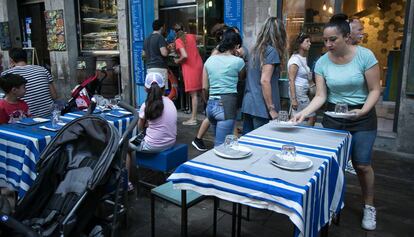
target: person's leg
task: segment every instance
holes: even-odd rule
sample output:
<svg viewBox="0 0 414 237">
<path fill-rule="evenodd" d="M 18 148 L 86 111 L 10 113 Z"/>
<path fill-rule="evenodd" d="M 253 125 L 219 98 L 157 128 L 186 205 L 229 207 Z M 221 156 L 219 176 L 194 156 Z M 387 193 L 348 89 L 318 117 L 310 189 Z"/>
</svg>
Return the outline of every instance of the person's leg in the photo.
<svg viewBox="0 0 414 237">
<path fill-rule="evenodd" d="M 210 125 L 210 122 L 208 118 L 205 118 L 202 122 L 198 131 L 196 138 L 201 139 L 202 139 L 208 130 Z"/>
<path fill-rule="evenodd" d="M 376 135 L 376 129 L 371 131 L 360 131 L 351 133 L 353 137 L 352 142 L 352 160 L 353 164 L 356 169 L 357 175 L 361 186 L 362 196 L 365 205 L 364 212 L 364 217 L 362 222 L 362 226 L 364 229 L 371 230 L 375 229 L 376 225 L 376 212 L 374 206 L 374 171 L 371 164 L 372 149 L 375 141 Z"/>
<path fill-rule="evenodd" d="M 225 138 L 227 135 L 231 135 L 233 131 L 235 123 L 235 120 L 233 119 L 224 120 L 224 111 L 223 113 L 223 120 L 218 120 L 217 123 L 216 131 L 215 142 L 214 146 L 218 146 L 224 143 Z"/>
<path fill-rule="evenodd" d="M 189 92 L 191 99 L 191 114 L 192 114 L 190 119 L 186 121 L 183 122 L 183 125 L 197 125 L 197 116 L 198 98 L 198 92 L 196 91 L 191 91 L 193 92 Z"/>
<path fill-rule="evenodd" d="M 194 92 L 191 92 L 192 111 L 192 115 L 191 119 L 195 121 L 197 120 L 197 116 L 198 102 L 198 92 L 196 91 L 192 91 Z"/>
<path fill-rule="evenodd" d="M 253 122 L 253 117 L 249 114 L 243 114 L 243 135 L 247 134 L 248 133 L 254 129 Z"/>
<path fill-rule="evenodd" d="M 269 121 L 269 119 L 260 117 L 252 116 L 253 120 L 253 130 L 258 128 L 268 123 Z"/>
<path fill-rule="evenodd" d="M 218 101 L 212 100 L 208 100 L 207 105 L 206 112 L 207 118 L 212 127 L 213 135 L 214 137 L 216 134 L 216 129 L 217 125 L 216 114 L 220 112 L 218 109 Z"/>
</svg>

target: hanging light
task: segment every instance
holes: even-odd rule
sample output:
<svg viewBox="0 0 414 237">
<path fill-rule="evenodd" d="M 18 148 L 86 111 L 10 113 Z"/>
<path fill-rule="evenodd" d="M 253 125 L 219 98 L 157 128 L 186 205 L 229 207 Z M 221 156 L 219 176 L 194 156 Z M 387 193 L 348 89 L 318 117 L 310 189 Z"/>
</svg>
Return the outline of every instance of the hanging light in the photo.
<svg viewBox="0 0 414 237">
<path fill-rule="evenodd" d="M 333 8 L 331 6 L 328 8 L 328 12 L 331 14 L 333 14 Z"/>
<path fill-rule="evenodd" d="M 208 4 L 209 7 L 212 7 L 213 5 L 212 1 L 209 1 Z"/>
<path fill-rule="evenodd" d="M 322 10 L 323 8 L 323 11 L 326 11 L 327 10 L 327 6 L 325 1 L 323 4 Z"/>
</svg>

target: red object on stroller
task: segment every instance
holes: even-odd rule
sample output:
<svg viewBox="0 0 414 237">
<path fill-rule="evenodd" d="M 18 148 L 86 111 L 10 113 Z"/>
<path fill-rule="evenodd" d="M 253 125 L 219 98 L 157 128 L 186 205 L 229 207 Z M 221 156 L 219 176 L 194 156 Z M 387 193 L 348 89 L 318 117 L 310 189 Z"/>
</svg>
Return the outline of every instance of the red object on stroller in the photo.
<svg viewBox="0 0 414 237">
<path fill-rule="evenodd" d="M 70 99 L 74 99 L 77 107 L 79 109 L 84 109 L 88 107 L 90 103 L 90 95 L 86 88 L 87 86 L 88 85 L 92 83 L 96 80 L 97 80 L 97 75 L 95 74 L 94 76 L 90 76 L 79 85 L 77 85 L 72 91 L 72 95 L 71 93 L 72 98 Z"/>
<path fill-rule="evenodd" d="M 73 109 L 77 110 L 81 110 L 86 108 L 90 105 L 91 97 L 95 94 L 101 94 L 102 81 L 106 79 L 107 74 L 104 68 L 103 70 L 99 71 L 105 75 L 101 78 L 98 78 L 98 70 L 96 74 L 87 78 L 79 85 L 78 85 L 72 90 L 71 97 L 66 104 L 64 108 L 61 113 L 62 115 L 73 110 Z"/>
</svg>

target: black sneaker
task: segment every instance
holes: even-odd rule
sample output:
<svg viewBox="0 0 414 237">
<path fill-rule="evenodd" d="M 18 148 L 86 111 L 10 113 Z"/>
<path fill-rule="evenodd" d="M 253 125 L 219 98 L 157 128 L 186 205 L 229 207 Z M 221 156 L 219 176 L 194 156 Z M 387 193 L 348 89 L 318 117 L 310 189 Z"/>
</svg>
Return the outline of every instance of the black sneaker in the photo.
<svg viewBox="0 0 414 237">
<path fill-rule="evenodd" d="M 207 148 L 206 148 L 204 143 L 203 140 L 196 137 L 192 142 L 192 145 L 199 151 L 207 151 Z"/>
</svg>

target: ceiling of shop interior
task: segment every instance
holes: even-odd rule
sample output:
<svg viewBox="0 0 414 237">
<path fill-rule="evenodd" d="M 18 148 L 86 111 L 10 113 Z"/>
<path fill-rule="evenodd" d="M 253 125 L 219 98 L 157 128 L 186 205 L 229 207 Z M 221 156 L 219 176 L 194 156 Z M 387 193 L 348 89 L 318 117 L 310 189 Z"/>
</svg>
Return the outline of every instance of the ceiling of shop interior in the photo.
<svg viewBox="0 0 414 237">
<path fill-rule="evenodd" d="M 351 15 L 359 17 L 363 17 L 368 15 L 375 11 L 381 10 L 382 9 L 393 2 L 392 0 L 345 0 L 343 6 L 343 12 L 347 14 L 347 15 Z"/>
</svg>

